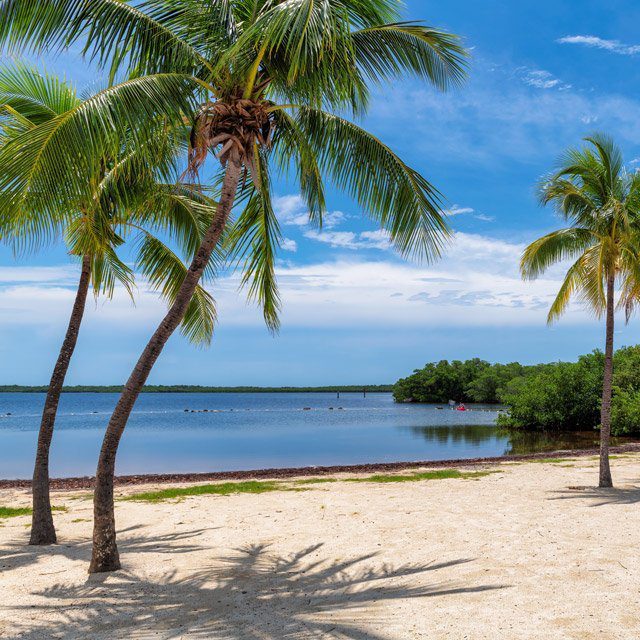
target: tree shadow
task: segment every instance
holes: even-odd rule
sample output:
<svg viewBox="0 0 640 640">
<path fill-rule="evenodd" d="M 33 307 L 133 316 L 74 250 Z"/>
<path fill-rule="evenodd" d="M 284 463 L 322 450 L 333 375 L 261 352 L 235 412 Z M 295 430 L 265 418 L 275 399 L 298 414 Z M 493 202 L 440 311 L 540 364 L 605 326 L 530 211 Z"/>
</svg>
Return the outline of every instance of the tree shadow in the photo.
<svg viewBox="0 0 640 640">
<path fill-rule="evenodd" d="M 40 558 L 56 556 L 72 560 L 85 560 L 88 565 L 91 555 L 91 539 L 67 539 L 62 543 L 44 546 L 30 546 L 25 543 L 8 545 L 0 550 L 0 570 L 13 570 L 29 566 L 38 562 Z M 123 554 L 132 553 L 157 553 L 178 554 L 187 553 L 201 549 L 198 545 L 187 541 L 213 528 L 208 528 L 167 534 L 158 536 L 145 535 L 137 530 L 143 529 L 143 525 L 134 525 L 118 532 L 118 544 Z"/>
<path fill-rule="evenodd" d="M 434 573 L 471 560 L 463 559 L 427 565 L 407 565 L 395 568 L 388 565 L 372 566 L 371 561 L 376 554 L 362 555 L 351 559 L 330 561 L 319 556 L 320 544 L 304 549 L 288 557 L 270 554 L 266 545 L 254 545 L 240 549 L 210 567 L 185 576 L 173 571 L 159 579 L 149 580 L 129 572 L 91 576 L 83 586 L 57 585 L 32 595 L 43 597 L 46 603 L 17 608 L 15 618 L 19 627 L 17 637 L 29 640 L 45 637 L 84 638 L 159 638 L 165 640 L 184 637 L 195 638 L 241 640 L 279 640 L 311 638 L 341 638 L 353 640 L 386 640 L 386 634 L 366 630 L 367 623 L 381 611 L 374 608 L 377 603 L 413 598 L 460 595 L 502 588 L 506 585 L 460 585 L 447 580 L 436 580 L 425 586 L 423 577 L 413 584 L 410 578 L 427 573 Z"/>
<path fill-rule="evenodd" d="M 606 488 L 586 487 L 569 487 L 560 491 L 553 491 L 554 495 L 547 499 L 554 500 L 579 499 L 586 500 L 591 500 L 590 507 L 595 507 L 614 504 L 621 505 L 628 505 L 640 503 L 640 487 L 636 486 L 620 488 Z"/>
</svg>

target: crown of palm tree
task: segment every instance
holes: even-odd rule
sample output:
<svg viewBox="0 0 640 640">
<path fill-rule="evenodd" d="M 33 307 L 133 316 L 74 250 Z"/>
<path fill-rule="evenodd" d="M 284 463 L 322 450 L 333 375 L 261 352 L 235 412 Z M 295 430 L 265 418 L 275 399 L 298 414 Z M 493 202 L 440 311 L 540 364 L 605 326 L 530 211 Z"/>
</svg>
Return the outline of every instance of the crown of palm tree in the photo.
<svg viewBox="0 0 640 640">
<path fill-rule="evenodd" d="M 598 133 L 585 139 L 588 145 L 581 149 L 570 150 L 563 158 L 559 170 L 540 183 L 539 194 L 541 204 L 554 204 L 557 211 L 571 226 L 548 234 L 531 243 L 526 249 L 521 260 L 521 270 L 524 278 L 535 279 L 556 263 L 568 260 L 573 261 L 548 314 L 548 321 L 553 322 L 564 312 L 571 298 L 576 293 L 598 317 L 606 310 L 606 282 L 609 277 L 617 279 L 621 286 L 620 302 L 630 314 L 640 291 L 640 174 L 627 172 L 619 149 L 610 138 Z"/>
<path fill-rule="evenodd" d="M 275 279 L 275 255 L 282 238 L 270 197 L 271 175 L 295 173 L 312 221 L 320 226 L 325 208 L 324 176 L 352 196 L 385 231 L 402 254 L 427 259 L 437 257 L 449 234 L 438 191 L 385 145 L 344 116 L 365 113 L 372 87 L 408 72 L 442 89 L 463 80 L 465 51 L 454 36 L 417 23 L 400 21 L 399 3 L 394 0 L 147 0 L 134 2 L 115 0 L 6 0 L 0 4 L 0 41 L 15 49 L 61 49 L 82 40 L 85 54 L 115 75 L 125 67 L 131 78 L 94 96 L 49 127 L 35 143 L 38 154 L 24 146 L 11 151 L 17 159 L 13 173 L 0 179 L 7 192 L 5 204 L 18 196 L 36 164 L 42 192 L 66 198 L 53 176 L 74 184 L 85 165 L 116 145 L 125 131 L 134 146 L 146 144 L 153 126 L 192 127 L 188 170 L 196 173 L 212 150 L 224 164 L 231 157 L 239 159 L 253 180 L 243 182 L 240 197 L 242 208 L 228 237 L 227 252 L 244 267 L 243 283 L 249 285 L 249 294 L 262 304 L 266 322 L 274 330 L 278 325 L 279 299 Z"/>
<path fill-rule="evenodd" d="M 91 257 L 91 278 L 95 295 L 102 293 L 111 298 L 117 281 L 133 296 L 134 270 L 118 256 L 118 250 L 128 238 L 135 248 L 135 266 L 169 302 L 173 300 L 186 272 L 183 261 L 159 236 L 167 237 L 187 258 L 194 254 L 213 214 L 213 202 L 187 185 L 163 184 L 157 180 L 161 176 L 170 177 L 179 148 L 174 139 L 156 130 L 155 137 L 144 147 L 133 147 L 126 141 L 110 156 L 104 156 L 95 165 L 95 173 L 80 176 L 84 188 L 74 194 L 70 189 L 63 201 L 40 208 L 43 196 L 38 190 L 41 186 L 37 166 L 31 179 L 27 181 L 12 209 L 2 211 L 2 237 L 18 251 L 33 250 L 62 235 L 71 255 Z M 71 111 L 82 107 L 83 103 L 72 86 L 56 77 L 24 64 L 0 67 L 0 154 L 6 160 L 5 149 L 27 148 L 31 137 L 38 141 L 42 130 L 51 130 L 51 125 L 66 118 Z M 195 343 L 210 342 L 215 320 L 214 299 L 200 286 L 183 323 L 183 332 Z"/>
</svg>

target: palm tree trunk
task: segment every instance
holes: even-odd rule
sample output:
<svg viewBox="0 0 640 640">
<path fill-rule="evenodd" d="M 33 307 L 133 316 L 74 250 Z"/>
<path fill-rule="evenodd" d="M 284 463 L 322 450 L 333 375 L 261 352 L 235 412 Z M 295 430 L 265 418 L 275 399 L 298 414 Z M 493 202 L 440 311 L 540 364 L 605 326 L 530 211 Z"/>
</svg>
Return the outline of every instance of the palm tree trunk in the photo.
<svg viewBox="0 0 640 640">
<path fill-rule="evenodd" d="M 145 383 L 152 368 L 170 337 L 182 321 L 197 285 L 223 232 L 232 209 L 241 174 L 241 162 L 231 158 L 227 165 L 220 199 L 215 216 L 191 264 L 175 300 L 145 348 L 128 380 L 110 419 L 103 442 L 99 458 L 95 482 L 93 547 L 89 573 L 115 571 L 121 567 L 116 541 L 113 488 L 117 448 L 131 412 L 139 394 Z"/>
<path fill-rule="evenodd" d="M 60 396 L 71 358 L 75 348 L 84 313 L 91 275 L 91 259 L 87 256 L 83 256 L 81 274 L 75 300 L 64 340 L 50 380 L 40 426 L 32 484 L 33 504 L 32 523 L 30 541 L 30 545 L 42 545 L 55 544 L 57 540 L 51 510 L 49 486 L 49 453 Z"/>
<path fill-rule="evenodd" d="M 611 412 L 613 365 L 614 335 L 614 292 L 615 280 L 613 276 L 609 276 L 607 280 L 606 305 L 606 328 L 605 361 L 601 412 L 600 456 L 599 487 L 613 487 L 609 459 L 609 450 L 611 426 Z"/>
</svg>

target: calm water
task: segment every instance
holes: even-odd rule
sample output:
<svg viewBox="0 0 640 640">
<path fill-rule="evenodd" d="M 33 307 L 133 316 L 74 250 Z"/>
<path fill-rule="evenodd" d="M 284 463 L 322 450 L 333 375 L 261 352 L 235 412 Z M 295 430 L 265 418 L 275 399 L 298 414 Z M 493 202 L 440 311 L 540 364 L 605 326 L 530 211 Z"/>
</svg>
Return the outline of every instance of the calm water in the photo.
<svg viewBox="0 0 640 640">
<path fill-rule="evenodd" d="M 340 394 L 312 393 L 278 394 L 225 393 L 221 394 L 142 394 L 124 435 L 119 452 L 117 470 L 119 474 L 178 472 L 198 472 L 298 466 L 479 457 L 571 447 L 590 447 L 595 441 L 594 434 L 572 435 L 569 441 L 529 434 L 508 435 L 495 428 L 497 408 L 476 406 L 468 413 L 437 409 L 435 405 L 396 405 L 389 394 Z M 61 402 L 51 456 L 52 476 L 93 475 L 104 429 L 118 394 L 64 394 Z M 0 393 L 0 478 L 30 478 L 44 394 Z M 184 409 L 209 411 L 193 413 Z"/>
</svg>

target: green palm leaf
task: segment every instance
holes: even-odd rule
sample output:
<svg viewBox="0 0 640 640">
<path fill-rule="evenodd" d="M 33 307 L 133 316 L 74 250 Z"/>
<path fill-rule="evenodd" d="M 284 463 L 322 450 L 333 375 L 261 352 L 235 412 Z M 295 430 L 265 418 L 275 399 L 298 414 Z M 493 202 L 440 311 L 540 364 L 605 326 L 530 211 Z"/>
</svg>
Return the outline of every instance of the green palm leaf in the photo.
<svg viewBox="0 0 640 640">
<path fill-rule="evenodd" d="M 265 155 L 258 154 L 259 160 L 256 167 L 258 173 L 256 177 L 259 187 L 254 187 L 241 214 L 230 232 L 228 243 L 230 260 L 243 262 L 242 286 L 248 286 L 249 298 L 259 303 L 263 311 L 263 315 L 266 325 L 271 331 L 276 332 L 280 327 L 279 315 L 281 304 L 275 274 L 275 257 L 281 243 L 281 231 L 271 201 L 270 183 Z"/>
<path fill-rule="evenodd" d="M 163 297 L 171 304 L 175 299 L 187 272 L 187 268 L 177 255 L 164 243 L 149 234 L 144 234 L 138 248 L 138 255 L 137 266 L 141 273 L 147 278 L 152 289 L 160 292 Z M 215 300 L 199 285 L 182 321 L 182 333 L 195 344 L 203 346 L 209 344 L 212 338 L 216 319 Z"/>
<path fill-rule="evenodd" d="M 25 198 L 29 197 L 31 207 L 48 214 L 71 207 L 82 193 L 90 197 L 93 191 L 85 176 L 100 174 L 104 157 L 118 157 L 124 136 L 130 136 L 134 145 L 144 148 L 152 123 L 157 122 L 159 113 L 167 120 L 167 113 L 176 120 L 191 110 L 190 93 L 194 85 L 188 76 L 177 74 L 162 74 L 133 79 L 100 92 L 69 110 L 10 140 L 0 148 L 0 210 L 21 209 Z"/>
<path fill-rule="evenodd" d="M 466 50 L 460 45 L 458 37 L 417 23 L 406 22 L 369 27 L 355 32 L 351 36 L 353 40 L 356 62 L 366 77 L 376 82 L 386 82 L 408 72 L 429 81 L 442 90 L 447 89 L 449 85 L 462 83 L 466 76 L 465 66 Z"/>
<path fill-rule="evenodd" d="M 521 271 L 524 279 L 535 279 L 541 275 L 552 265 L 563 260 L 575 259 L 576 255 L 581 254 L 596 242 L 596 238 L 591 230 L 582 228 L 569 228 L 555 231 L 536 240 L 525 249 L 521 261 Z"/>
<path fill-rule="evenodd" d="M 165 71 L 191 71 L 195 66 L 207 64 L 196 48 L 183 38 L 184 33 L 174 33 L 172 27 L 180 22 L 176 18 L 176 10 L 171 11 L 167 2 L 144 2 L 139 6 L 120 0 L 93 0 L 89 2 L 74 0 L 6 0 L 0 4 L 0 39 L 8 43 L 10 49 L 30 49 L 36 51 L 49 50 L 58 51 L 74 43 L 81 37 L 88 43 L 84 50 L 102 65 L 115 60 L 118 66 L 125 62 L 141 72 L 155 73 Z"/>
<path fill-rule="evenodd" d="M 407 165 L 384 144 L 372 135 L 349 121 L 329 113 L 305 107 L 296 107 L 296 117 L 299 128 L 304 134 L 317 159 L 318 165 L 332 180 L 337 187 L 347 192 L 363 207 L 364 211 L 389 232 L 392 242 L 403 255 L 432 261 L 439 256 L 450 233 L 442 209 L 442 195 L 418 173 Z"/>
</svg>

